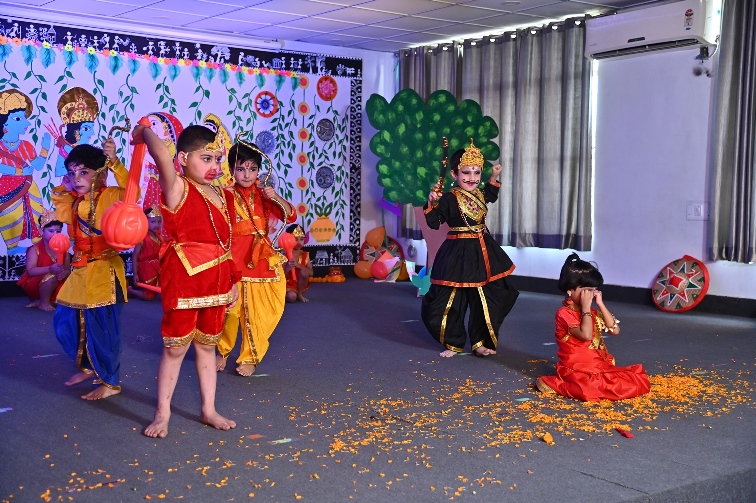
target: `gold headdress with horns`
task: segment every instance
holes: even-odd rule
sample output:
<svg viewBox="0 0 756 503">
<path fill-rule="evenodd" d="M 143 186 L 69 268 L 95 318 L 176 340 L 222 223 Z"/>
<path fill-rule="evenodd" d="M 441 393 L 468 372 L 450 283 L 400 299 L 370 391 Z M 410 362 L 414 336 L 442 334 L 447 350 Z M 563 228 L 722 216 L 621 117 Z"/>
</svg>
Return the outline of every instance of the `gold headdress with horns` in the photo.
<svg viewBox="0 0 756 503">
<path fill-rule="evenodd" d="M 43 229 L 52 222 L 58 221 L 56 211 L 51 209 L 45 209 L 41 215 L 39 220 L 40 228 Z"/>
<path fill-rule="evenodd" d="M 305 234 L 302 227 L 298 225 L 293 229 L 293 230 L 291 234 L 296 238 L 305 238 Z"/>
<path fill-rule="evenodd" d="M 485 160 L 480 150 L 475 146 L 473 142 L 473 137 L 470 140 L 470 146 L 466 148 L 461 158 L 459 166 L 476 166 L 481 168 L 485 165 Z"/>
</svg>

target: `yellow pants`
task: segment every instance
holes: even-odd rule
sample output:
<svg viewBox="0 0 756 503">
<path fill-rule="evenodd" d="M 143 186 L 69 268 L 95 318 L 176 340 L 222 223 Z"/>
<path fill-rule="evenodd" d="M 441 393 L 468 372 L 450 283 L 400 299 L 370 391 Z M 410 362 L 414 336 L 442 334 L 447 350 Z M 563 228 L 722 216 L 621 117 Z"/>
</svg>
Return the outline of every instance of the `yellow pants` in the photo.
<svg viewBox="0 0 756 503">
<path fill-rule="evenodd" d="M 254 282 L 242 281 L 237 284 L 239 291 L 239 301 L 229 312 L 220 340 L 217 345 L 218 351 L 223 358 L 228 357 L 235 345 L 240 324 L 242 335 L 240 355 L 236 361 L 238 365 L 247 364 L 259 365 L 269 347 L 269 338 L 280 320 L 284 310 L 286 289 L 283 272 L 279 271 L 281 280 L 273 282 Z"/>
</svg>

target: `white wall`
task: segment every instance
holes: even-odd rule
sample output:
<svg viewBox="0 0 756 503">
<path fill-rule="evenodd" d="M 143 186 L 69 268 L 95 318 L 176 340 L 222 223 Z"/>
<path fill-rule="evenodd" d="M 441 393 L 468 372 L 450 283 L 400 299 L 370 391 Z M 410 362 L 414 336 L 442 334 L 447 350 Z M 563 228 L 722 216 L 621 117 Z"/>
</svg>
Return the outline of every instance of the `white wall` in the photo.
<svg viewBox="0 0 756 503">
<path fill-rule="evenodd" d="M 704 260 L 710 274 L 709 294 L 756 299 L 756 265 L 706 261 L 706 222 L 686 220 L 687 201 L 708 201 L 707 171 L 708 139 L 712 79 L 692 75 L 697 49 L 643 55 L 625 59 L 601 61 L 598 70 L 598 100 L 596 122 L 594 210 L 594 243 L 592 252 L 581 253 L 581 257 L 596 262 L 608 284 L 643 288 L 650 287 L 656 275 L 665 264 L 686 254 Z M 531 248 L 517 249 L 504 247 L 517 266 L 516 275 L 556 279 L 568 252 Z"/>
</svg>

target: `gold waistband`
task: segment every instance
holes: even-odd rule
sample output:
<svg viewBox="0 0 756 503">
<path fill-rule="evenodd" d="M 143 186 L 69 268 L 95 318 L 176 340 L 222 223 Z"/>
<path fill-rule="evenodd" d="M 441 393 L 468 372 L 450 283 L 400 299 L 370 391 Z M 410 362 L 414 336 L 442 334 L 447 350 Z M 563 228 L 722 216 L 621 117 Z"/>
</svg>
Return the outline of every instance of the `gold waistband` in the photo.
<svg viewBox="0 0 756 503">
<path fill-rule="evenodd" d="M 451 232 L 483 232 L 486 228 L 485 224 L 478 224 L 478 225 L 458 227 L 450 227 L 449 230 Z"/>
</svg>

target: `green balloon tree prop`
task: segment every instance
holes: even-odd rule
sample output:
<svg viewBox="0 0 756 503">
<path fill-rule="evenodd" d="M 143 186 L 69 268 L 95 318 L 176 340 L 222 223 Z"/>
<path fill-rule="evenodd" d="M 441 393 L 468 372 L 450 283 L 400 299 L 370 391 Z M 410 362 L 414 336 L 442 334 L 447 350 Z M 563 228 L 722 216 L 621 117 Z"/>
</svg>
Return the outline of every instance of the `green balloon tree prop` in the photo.
<svg viewBox="0 0 756 503">
<path fill-rule="evenodd" d="M 431 94 L 426 103 L 413 89 L 403 89 L 389 102 L 380 95 L 374 94 L 367 100 L 366 109 L 369 122 L 377 131 L 370 141 L 370 150 L 381 159 L 377 162 L 378 182 L 383 188 L 384 199 L 391 202 L 421 206 L 426 202 L 429 192 L 438 181 L 443 158 L 442 137 L 448 138 L 450 156 L 458 149 L 468 147 L 471 137 L 486 159 L 497 159 L 501 153 L 498 145 L 491 140 L 499 135 L 498 126 L 493 118 L 483 115 L 479 104 L 472 100 L 465 100 L 458 104 L 456 98 L 448 91 L 440 90 Z M 486 160 L 482 180 L 486 180 L 490 175 L 492 163 Z M 445 176 L 447 190 L 452 179 L 448 171 Z"/>
</svg>

